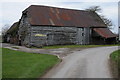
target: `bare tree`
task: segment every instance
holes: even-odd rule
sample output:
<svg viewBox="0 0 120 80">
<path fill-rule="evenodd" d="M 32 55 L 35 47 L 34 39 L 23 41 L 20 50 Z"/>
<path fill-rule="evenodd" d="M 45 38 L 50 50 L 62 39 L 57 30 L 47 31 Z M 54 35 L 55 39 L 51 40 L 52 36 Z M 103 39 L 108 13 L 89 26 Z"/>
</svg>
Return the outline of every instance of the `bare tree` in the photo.
<svg viewBox="0 0 120 80">
<path fill-rule="evenodd" d="M 97 14 L 99 15 L 99 16 L 107 26 L 110 30 L 112 27 L 110 26 L 113 26 L 112 21 L 104 16 L 102 15 Z M 97 13 L 102 11 L 103 10 L 99 7 L 101 6 L 92 6 L 87 9 L 85 10 L 88 11 L 89 11 Z"/>
<path fill-rule="evenodd" d="M 92 6 L 87 9 L 85 10 L 88 11 L 97 12 L 101 12 L 102 8 L 101 10 L 100 6 Z"/>
<path fill-rule="evenodd" d="M 113 24 L 111 20 L 102 15 L 100 15 L 101 18 L 104 22 L 109 28 L 109 29 L 113 29 L 112 28 L 111 26 L 113 26 Z"/>
<path fill-rule="evenodd" d="M 10 26 L 9 24 L 5 24 L 2 28 L 2 35 L 5 35 L 8 30 Z"/>
<path fill-rule="evenodd" d="M 8 24 L 4 24 L 6 25 L 2 26 L 2 40 L 0 41 L 4 42 L 7 42 L 6 33 L 10 27 L 10 25 Z"/>
</svg>

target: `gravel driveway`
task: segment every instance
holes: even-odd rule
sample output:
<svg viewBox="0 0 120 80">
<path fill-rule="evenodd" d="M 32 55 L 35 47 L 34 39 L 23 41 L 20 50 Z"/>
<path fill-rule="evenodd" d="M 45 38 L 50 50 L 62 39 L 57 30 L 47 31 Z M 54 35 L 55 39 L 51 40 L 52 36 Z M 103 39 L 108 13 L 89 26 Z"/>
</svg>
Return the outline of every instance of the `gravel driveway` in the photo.
<svg viewBox="0 0 120 80">
<path fill-rule="evenodd" d="M 74 51 L 74 54 L 71 54 L 63 58 L 63 61 L 57 66 L 51 70 L 44 76 L 42 77 L 45 78 L 112 78 L 111 73 L 110 75 L 109 61 L 109 57 L 110 53 L 111 53 L 119 48 L 116 46 L 112 47 L 103 47 L 93 48 L 85 49 L 81 51 Z"/>
<path fill-rule="evenodd" d="M 73 53 L 73 51 L 79 51 L 84 49 L 86 48 L 71 48 L 73 49 L 69 48 L 64 48 L 50 49 L 44 49 L 40 48 L 42 49 L 38 48 L 28 48 L 24 46 L 19 46 L 12 44 L 6 43 L 2 43 L 2 47 L 4 48 L 8 48 L 14 50 L 22 51 L 32 53 L 36 53 L 40 54 L 38 53 L 43 54 L 50 54 L 55 55 L 61 58 L 62 58 L 68 55 L 69 54 Z"/>
</svg>

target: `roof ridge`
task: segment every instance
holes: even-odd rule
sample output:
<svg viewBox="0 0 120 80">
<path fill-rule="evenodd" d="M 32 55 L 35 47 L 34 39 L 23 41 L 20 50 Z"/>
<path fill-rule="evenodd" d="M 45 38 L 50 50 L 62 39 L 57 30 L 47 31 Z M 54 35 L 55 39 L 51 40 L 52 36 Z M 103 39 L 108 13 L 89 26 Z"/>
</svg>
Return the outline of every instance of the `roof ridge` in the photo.
<svg viewBox="0 0 120 80">
<path fill-rule="evenodd" d="M 42 7 L 54 8 L 61 9 L 68 10 L 79 11 L 88 12 L 90 11 L 76 9 L 64 8 L 52 6 L 40 5 L 30 5 L 29 7 L 35 6 Z"/>
</svg>

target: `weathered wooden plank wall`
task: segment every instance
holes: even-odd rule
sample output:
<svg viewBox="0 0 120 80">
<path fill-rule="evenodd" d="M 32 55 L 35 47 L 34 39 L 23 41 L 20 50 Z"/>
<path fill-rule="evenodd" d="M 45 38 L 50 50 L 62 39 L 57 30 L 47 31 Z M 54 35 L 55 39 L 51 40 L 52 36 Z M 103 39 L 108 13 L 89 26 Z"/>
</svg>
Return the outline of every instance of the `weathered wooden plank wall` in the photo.
<svg viewBox="0 0 120 80">
<path fill-rule="evenodd" d="M 27 46 L 34 46 L 39 47 L 45 45 L 56 45 L 71 44 L 77 44 L 82 45 L 89 44 L 90 32 L 90 28 L 76 27 L 65 27 L 67 26 L 62 27 L 44 26 L 31 26 L 28 21 L 28 17 L 23 16 L 21 19 L 20 25 L 19 28 L 19 40 L 21 40 L 21 44 Z"/>
<path fill-rule="evenodd" d="M 31 44 L 34 45 L 38 44 L 41 45 L 39 44 L 44 45 L 53 45 L 62 44 L 60 45 L 65 44 L 75 44 L 76 42 L 76 36 L 77 32 L 76 34 L 77 28 L 71 27 L 57 27 L 43 26 L 32 26 L 31 29 Z M 45 36 L 34 36 L 38 34 L 43 35 Z"/>
<path fill-rule="evenodd" d="M 28 17 L 27 17 L 23 15 L 20 22 L 18 34 L 19 34 L 19 40 L 21 44 L 22 45 L 29 46 L 30 44 L 30 37 L 31 31 L 31 27 L 28 20 Z"/>
<path fill-rule="evenodd" d="M 56 45 L 61 44 L 59 45 L 68 44 L 81 44 L 81 45 L 85 44 L 89 44 L 89 28 L 85 28 L 69 27 L 59 27 L 43 26 L 31 26 L 31 43 L 33 46 L 44 45 Z M 38 35 L 45 35 L 43 36 L 34 36 L 36 35 L 40 34 Z"/>
</svg>

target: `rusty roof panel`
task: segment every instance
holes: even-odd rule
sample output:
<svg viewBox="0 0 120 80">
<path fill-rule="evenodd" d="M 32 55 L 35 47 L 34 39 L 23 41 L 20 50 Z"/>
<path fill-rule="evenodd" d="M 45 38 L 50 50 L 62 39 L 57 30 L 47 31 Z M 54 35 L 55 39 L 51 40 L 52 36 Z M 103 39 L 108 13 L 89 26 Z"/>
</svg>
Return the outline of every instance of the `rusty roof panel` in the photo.
<svg viewBox="0 0 120 80">
<path fill-rule="evenodd" d="M 113 33 L 107 28 L 94 28 L 93 30 L 103 37 L 105 38 L 109 38 L 116 37 L 118 36 Z"/>
<path fill-rule="evenodd" d="M 19 25 L 18 27 L 19 23 L 20 22 L 15 22 L 8 30 L 6 33 L 12 33 L 18 31 Z"/>
<path fill-rule="evenodd" d="M 27 10 L 27 12 L 30 16 L 29 15 L 30 19 L 30 24 L 33 25 L 44 25 L 59 26 L 69 26 L 84 27 L 106 27 L 106 26 L 103 21 L 101 21 L 100 17 L 95 14 L 96 13 L 86 11 L 80 10 L 67 9 L 61 8 L 52 7 L 44 6 L 32 5 L 29 7 L 24 11 L 22 12 L 26 12 Z M 53 23 L 55 24 L 51 24 L 51 20 Z"/>
</svg>

